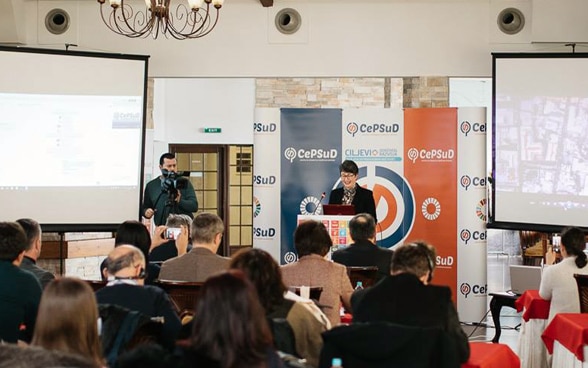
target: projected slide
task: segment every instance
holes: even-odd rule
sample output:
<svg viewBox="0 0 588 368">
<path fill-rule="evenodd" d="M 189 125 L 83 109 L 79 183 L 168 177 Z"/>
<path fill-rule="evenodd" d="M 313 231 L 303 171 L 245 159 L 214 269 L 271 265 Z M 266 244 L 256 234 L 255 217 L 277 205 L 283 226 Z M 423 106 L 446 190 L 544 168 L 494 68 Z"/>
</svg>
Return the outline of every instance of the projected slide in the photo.
<svg viewBox="0 0 588 368">
<path fill-rule="evenodd" d="M 5 94 L 0 94 L 0 131 L 8 137 L 26 137 L 26 145 L 32 147 L 40 154 L 20 157 L 18 166 L 28 168 L 17 173 L 11 170 L 0 170 L 0 189 L 17 189 L 21 187 L 58 186 L 139 186 L 136 163 L 140 161 L 141 143 L 140 138 L 143 102 L 141 96 L 82 96 Z M 22 151 L 23 141 L 19 139 L 8 139 L 0 148 L 0 157 L 10 157 L 16 152 Z"/>
<path fill-rule="evenodd" d="M 494 220 L 500 221 L 551 227 L 555 230 L 564 225 L 588 226 L 588 218 L 585 214 L 588 209 L 588 85 L 578 80 L 571 67 L 577 72 L 588 66 L 588 59 L 573 59 L 551 58 L 543 54 L 540 59 L 519 58 L 514 59 L 497 59 L 495 81 L 494 168 Z"/>
</svg>

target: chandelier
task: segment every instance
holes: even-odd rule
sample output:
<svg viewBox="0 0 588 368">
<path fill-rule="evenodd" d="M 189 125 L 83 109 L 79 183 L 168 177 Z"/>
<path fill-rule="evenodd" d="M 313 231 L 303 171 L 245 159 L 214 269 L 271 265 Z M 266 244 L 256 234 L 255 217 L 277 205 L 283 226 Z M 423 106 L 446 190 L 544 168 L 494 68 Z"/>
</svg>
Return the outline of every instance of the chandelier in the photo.
<svg viewBox="0 0 588 368">
<path fill-rule="evenodd" d="M 133 7 L 131 0 L 108 0 L 111 8 L 110 13 L 105 5 L 106 0 L 98 0 L 102 19 L 109 29 L 117 34 L 133 38 L 146 37 L 151 34 L 155 40 L 161 32 L 166 37 L 170 36 L 179 40 L 203 37 L 214 29 L 218 21 L 220 9 L 224 0 L 187 0 L 187 4 L 181 3 L 172 8 L 172 0 L 145 0 L 145 8 L 139 11 Z"/>
</svg>

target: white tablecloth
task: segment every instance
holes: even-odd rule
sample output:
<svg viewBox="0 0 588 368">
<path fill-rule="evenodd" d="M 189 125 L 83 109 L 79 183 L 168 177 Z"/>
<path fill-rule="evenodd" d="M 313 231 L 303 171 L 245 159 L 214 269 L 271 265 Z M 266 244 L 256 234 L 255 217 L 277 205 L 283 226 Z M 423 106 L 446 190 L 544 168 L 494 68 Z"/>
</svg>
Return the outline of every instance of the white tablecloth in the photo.
<svg viewBox="0 0 588 368">
<path fill-rule="evenodd" d="M 552 365 L 549 364 L 550 358 L 546 348 L 542 340 L 541 335 L 547 324 L 547 319 L 529 319 L 528 323 L 522 320 L 522 322 L 519 333 L 517 352 L 521 362 L 521 368 L 548 368 Z"/>
<path fill-rule="evenodd" d="M 588 368 L 588 362 L 583 362 L 577 359 L 575 355 L 564 346 L 559 343 L 559 341 L 555 340 L 554 343 L 552 361 L 552 368 Z M 584 357 L 588 357 L 588 346 L 584 346 Z"/>
</svg>

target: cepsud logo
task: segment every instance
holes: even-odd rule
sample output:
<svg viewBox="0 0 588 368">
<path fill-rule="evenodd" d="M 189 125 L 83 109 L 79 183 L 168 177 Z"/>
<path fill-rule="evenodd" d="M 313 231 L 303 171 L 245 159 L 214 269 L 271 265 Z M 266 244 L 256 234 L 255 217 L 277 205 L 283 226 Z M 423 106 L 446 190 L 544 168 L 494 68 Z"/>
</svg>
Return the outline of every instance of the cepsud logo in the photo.
<svg viewBox="0 0 588 368">
<path fill-rule="evenodd" d="M 284 259 L 285 263 L 292 263 L 296 261 L 297 260 L 297 256 L 296 253 L 289 251 L 284 254 Z"/>
<path fill-rule="evenodd" d="M 462 229 L 460 233 L 460 237 L 462 241 L 466 244 L 468 243 L 468 242 L 471 238 L 471 232 L 467 229 Z"/>
<path fill-rule="evenodd" d="M 301 161 L 335 161 L 338 155 L 338 151 L 335 149 L 323 149 L 319 148 L 303 149 L 299 149 L 297 150 L 292 147 L 289 147 L 284 150 L 284 157 L 292 163 L 297 157 Z"/>
<path fill-rule="evenodd" d="M 487 292 L 487 285 L 481 285 L 477 284 L 471 285 L 468 283 L 462 283 L 460 286 L 460 291 L 462 295 L 466 298 L 467 298 L 470 293 L 474 295 L 484 296 Z"/>
<path fill-rule="evenodd" d="M 269 227 L 271 228 L 254 227 L 253 230 L 253 235 L 257 238 L 264 238 L 266 239 L 275 237 L 276 233 L 276 229 Z"/>
<path fill-rule="evenodd" d="M 275 123 L 271 123 L 267 124 L 258 122 L 254 124 L 254 132 L 263 133 L 261 132 L 268 133 L 274 132 L 277 130 L 277 126 Z"/>
<path fill-rule="evenodd" d="M 253 180 L 254 184 L 259 185 L 273 185 L 277 182 L 276 176 L 268 176 L 254 175 Z"/>
<path fill-rule="evenodd" d="M 470 186 L 472 186 L 476 188 L 485 188 L 486 184 L 486 178 L 475 177 L 471 177 L 467 175 L 463 175 L 460 180 L 460 185 L 467 191 Z"/>
<path fill-rule="evenodd" d="M 419 150 L 413 147 L 407 151 L 407 155 L 408 159 L 415 163 L 418 158 L 422 161 L 438 162 L 445 161 L 451 161 L 455 156 L 455 151 L 452 149 L 442 150 L 444 149 L 433 149 L 429 150 L 423 149 Z"/>
<path fill-rule="evenodd" d="M 397 133 L 400 129 L 400 125 L 396 123 L 391 124 L 381 123 L 361 123 L 351 122 L 347 124 L 346 131 L 354 137 L 357 133 L 372 134 L 382 134 Z"/>
<path fill-rule="evenodd" d="M 470 132 L 483 133 L 487 132 L 486 131 L 486 124 L 484 123 L 471 123 L 468 121 L 463 121 L 460 125 L 460 131 L 467 137 Z"/>
</svg>

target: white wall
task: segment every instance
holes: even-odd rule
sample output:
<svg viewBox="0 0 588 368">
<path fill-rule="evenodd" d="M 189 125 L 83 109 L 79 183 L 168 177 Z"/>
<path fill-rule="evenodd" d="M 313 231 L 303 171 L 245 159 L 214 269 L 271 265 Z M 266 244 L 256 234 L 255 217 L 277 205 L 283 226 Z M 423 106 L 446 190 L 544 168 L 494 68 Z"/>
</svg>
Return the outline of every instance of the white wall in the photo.
<svg viewBox="0 0 588 368">
<path fill-rule="evenodd" d="M 161 79 L 157 78 L 154 84 L 154 140 L 165 142 L 195 144 L 253 144 L 253 125 L 255 102 L 255 80 L 248 78 L 181 78 Z M 221 133 L 203 133 L 205 127 L 222 128 Z"/>
<path fill-rule="evenodd" d="M 99 4 L 92 0 L 24 0 L 27 24 L 26 31 L 27 46 L 62 48 L 65 42 L 77 43 L 80 50 L 129 53 L 150 55 L 150 76 L 167 77 L 356 76 L 491 76 L 491 51 L 507 51 L 546 50 L 546 45 L 532 45 L 528 30 L 511 37 L 496 31 L 496 15 L 502 8 L 515 4 L 527 12 L 531 7 L 531 0 L 514 1 L 496 0 L 430 0 L 426 1 L 374 0 L 305 0 L 292 1 L 276 0 L 273 8 L 263 8 L 258 0 L 226 0 L 217 29 L 202 39 L 177 41 L 173 39 L 130 39 L 113 33 L 103 24 L 99 14 Z M 273 14 L 287 5 L 299 10 L 303 16 L 302 31 L 291 39 L 277 35 L 273 22 Z M 47 8 L 68 8 L 76 18 L 75 26 L 67 36 L 54 36 L 45 31 L 43 23 Z M 563 51 L 567 49 L 551 44 L 549 50 Z"/>
</svg>

